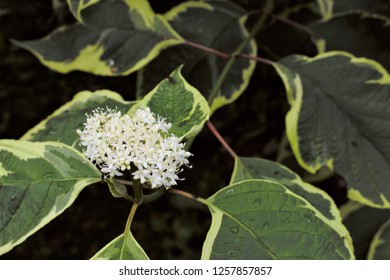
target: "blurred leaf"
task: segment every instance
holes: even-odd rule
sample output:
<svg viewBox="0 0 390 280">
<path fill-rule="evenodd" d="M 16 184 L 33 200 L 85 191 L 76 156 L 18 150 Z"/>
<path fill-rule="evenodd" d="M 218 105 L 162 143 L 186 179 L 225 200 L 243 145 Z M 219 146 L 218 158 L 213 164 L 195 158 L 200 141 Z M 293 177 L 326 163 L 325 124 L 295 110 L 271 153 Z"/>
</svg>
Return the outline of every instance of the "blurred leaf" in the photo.
<svg viewBox="0 0 390 280">
<path fill-rule="evenodd" d="M 125 246 L 124 254 L 121 257 L 121 252 L 123 244 L 123 233 L 109 243 L 98 252 L 90 259 L 95 260 L 148 260 L 148 257 L 142 248 L 135 239 L 130 230 L 129 232 L 129 236 Z"/>
<path fill-rule="evenodd" d="M 286 117 L 286 131 L 295 156 L 301 166 L 311 173 L 315 173 L 322 167 L 326 166 L 343 176 L 348 183 L 348 194 L 350 198 L 371 206 L 380 207 L 390 207 L 390 190 L 389 186 L 390 178 L 390 152 L 389 148 L 390 138 L 390 77 L 387 71 L 380 65 L 374 61 L 363 58 L 357 58 L 347 53 L 341 52 L 328 52 L 312 58 L 297 55 L 289 56 L 274 64 L 277 71 L 283 80 L 291 108 Z"/>
<path fill-rule="evenodd" d="M 333 11 L 334 13 L 338 13 L 350 11 L 359 10 L 367 12 L 381 14 L 386 16 L 390 16 L 390 2 L 387 0 L 336 0 L 338 1 L 334 1 Z"/>
<path fill-rule="evenodd" d="M 333 5 L 334 0 L 317 0 L 317 3 L 319 7 L 319 10 L 321 14 L 324 19 L 329 19 L 333 14 Z"/>
<path fill-rule="evenodd" d="M 91 184 L 100 181 L 101 175 L 98 169 L 93 166 L 83 155 L 76 150 L 64 144 L 53 142 L 43 142 L 37 143 L 13 140 L 0 140 L 0 197 L 2 213 L 0 220 L 0 255 L 8 252 L 15 246 L 21 243 L 60 214 L 73 203 L 82 189 Z"/>
<path fill-rule="evenodd" d="M 390 19 L 385 17 L 373 14 L 368 14 L 364 12 L 350 12 L 337 15 L 327 20 L 320 21 L 309 25 L 309 28 L 313 30 L 316 35 L 314 39 L 320 52 L 322 51 L 341 50 L 349 52 L 357 56 L 362 56 L 376 60 L 382 64 L 385 68 L 390 69 L 390 50 L 388 46 L 390 45 Z"/>
<path fill-rule="evenodd" d="M 165 118 L 169 122 L 173 124 L 169 131 L 179 137 L 183 137 L 190 138 L 195 136 L 203 127 L 204 123 L 208 120 L 210 112 L 207 102 L 197 89 L 190 85 L 183 77 L 181 73 L 181 66 L 171 73 L 171 75 L 160 83 L 149 93 L 141 100 L 137 104 L 131 108 L 130 113 L 135 111 L 139 108 L 145 106 L 149 107 L 153 113 Z"/>
<path fill-rule="evenodd" d="M 234 52 L 237 48 L 248 35 L 244 25 L 246 18 L 246 11 L 228 1 L 197 2 L 191 1 L 176 6 L 164 15 L 172 27 L 186 40 L 230 54 Z M 138 95 L 143 96 L 155 85 L 181 64 L 184 64 L 183 75 L 193 85 L 207 98 L 220 75 L 228 59 L 185 45 L 180 45 L 166 50 L 155 60 L 139 72 L 142 78 L 138 88 Z M 246 88 L 255 67 L 255 61 L 247 59 L 237 59 L 224 82 L 218 95 L 210 104 L 212 112 L 219 108 L 236 100 Z M 252 40 L 244 49 L 243 53 L 251 55 L 257 55 L 256 41 Z"/>
<path fill-rule="evenodd" d="M 353 252 L 348 232 L 342 224 L 331 222 L 303 198 L 295 194 L 281 184 L 265 180 L 248 180 L 233 184 L 224 188 L 205 201 L 212 214 L 212 223 L 203 247 L 202 259 L 354 259 Z"/>
<path fill-rule="evenodd" d="M 130 1 L 121 0 L 117 1 L 101 1 L 97 0 L 87 1 L 68 0 L 71 10 L 79 22 L 69 26 L 61 27 L 42 39 L 22 42 L 14 40 L 15 44 L 32 52 L 46 66 L 61 73 L 65 73 L 75 70 L 80 70 L 100 75 L 114 76 L 119 75 L 127 75 L 140 69 L 157 56 L 162 49 L 182 42 L 181 37 L 174 31 L 163 17 L 154 13 L 146 0 Z"/>
<path fill-rule="evenodd" d="M 31 129 L 24 135 L 21 138 L 21 140 L 38 141 L 58 141 L 72 146 L 81 151 L 82 147 L 75 144 L 79 142 L 79 136 L 76 132 L 77 129 L 82 129 L 86 119 L 86 113 L 90 113 L 95 109 L 99 107 L 104 108 L 115 108 L 125 114 L 135 102 L 130 102 L 124 101 L 120 95 L 114 92 L 107 90 L 100 90 L 95 92 L 85 91 L 77 93 L 71 101 L 65 104 L 44 120 Z"/>
<path fill-rule="evenodd" d="M 356 259 L 366 260 L 368 256 L 369 247 L 375 235 L 380 228 L 390 217 L 390 209 L 378 209 L 369 207 L 353 201 L 351 201 L 346 204 L 342 206 L 340 210 L 343 215 L 343 223 L 347 228 L 351 235 L 353 241 L 353 245 Z"/>
<path fill-rule="evenodd" d="M 370 249 L 368 255 L 368 259 L 373 260 L 389 260 L 390 258 L 390 218 L 387 222 L 383 224 L 375 235 L 373 240 L 370 246 Z"/>
</svg>

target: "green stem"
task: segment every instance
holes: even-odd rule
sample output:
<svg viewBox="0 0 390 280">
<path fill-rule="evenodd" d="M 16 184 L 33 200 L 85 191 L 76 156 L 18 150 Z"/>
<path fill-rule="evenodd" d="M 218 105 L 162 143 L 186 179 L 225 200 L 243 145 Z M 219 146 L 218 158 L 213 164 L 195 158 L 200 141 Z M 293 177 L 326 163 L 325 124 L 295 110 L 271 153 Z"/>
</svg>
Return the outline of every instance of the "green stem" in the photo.
<svg viewBox="0 0 390 280">
<path fill-rule="evenodd" d="M 157 199 L 163 195 L 166 191 L 165 187 L 161 187 L 156 190 L 155 190 L 150 194 L 143 194 L 143 203 L 148 203 L 153 201 Z"/>
<path fill-rule="evenodd" d="M 267 17 L 270 13 L 272 9 L 272 5 L 273 1 L 271 0 L 267 0 L 267 1 L 264 7 L 263 12 L 259 19 L 255 24 L 251 32 L 233 53 L 230 57 L 217 81 L 216 82 L 212 90 L 208 99 L 208 102 L 210 105 L 217 96 L 219 91 L 234 63 L 237 58 L 242 52 L 244 48 L 245 48 L 252 38 L 254 38 L 264 25 L 265 21 Z"/>
<path fill-rule="evenodd" d="M 115 178 L 114 181 L 115 181 L 124 185 L 131 186 L 133 186 L 133 183 L 131 181 L 120 179 Z"/>
<path fill-rule="evenodd" d="M 120 258 L 118 259 L 122 260 L 123 258 L 124 253 L 126 249 L 126 244 L 129 237 L 130 230 L 131 224 L 133 220 L 135 213 L 139 205 L 140 204 L 134 203 L 132 206 L 132 207 L 128 216 L 128 217 L 125 228 L 123 238 L 123 242 L 121 248 L 120 254 Z"/>
<path fill-rule="evenodd" d="M 133 189 L 134 193 L 135 201 L 136 204 L 142 204 L 143 200 L 143 190 L 142 185 L 139 180 L 135 180 L 132 178 Z"/>
</svg>

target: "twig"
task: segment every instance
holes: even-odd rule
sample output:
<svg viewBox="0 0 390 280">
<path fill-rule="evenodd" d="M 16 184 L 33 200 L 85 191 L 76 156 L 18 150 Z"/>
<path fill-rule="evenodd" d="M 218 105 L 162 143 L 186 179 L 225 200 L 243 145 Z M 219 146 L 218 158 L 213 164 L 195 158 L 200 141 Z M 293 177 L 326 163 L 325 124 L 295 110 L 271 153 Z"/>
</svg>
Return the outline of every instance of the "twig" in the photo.
<svg viewBox="0 0 390 280">
<path fill-rule="evenodd" d="M 233 158 L 237 158 L 238 156 L 230 146 L 224 139 L 220 134 L 213 124 L 212 125 L 211 121 L 208 121 L 207 124 L 210 130 L 214 135 L 220 142 Z"/>
<path fill-rule="evenodd" d="M 171 188 L 166 192 L 171 193 L 185 197 L 199 202 L 205 205 L 209 205 L 210 204 L 207 200 L 192 194 L 184 191 L 182 190 L 177 189 L 173 188 Z"/>
<path fill-rule="evenodd" d="M 250 59 L 251 60 L 255 60 L 262 63 L 270 65 L 274 65 L 275 63 L 274 61 L 264 58 L 247 54 L 243 53 L 239 53 L 241 54 L 237 54 L 236 56 L 242 58 Z"/>
<path fill-rule="evenodd" d="M 297 29 L 310 35 L 314 35 L 313 34 L 312 30 L 311 30 L 305 26 L 297 22 L 291 20 L 285 17 L 279 15 L 271 14 L 270 15 L 271 17 L 277 20 L 287 24 Z"/>
<path fill-rule="evenodd" d="M 223 58 L 229 58 L 230 56 L 230 54 L 220 51 L 216 49 L 205 46 L 188 40 L 185 40 L 184 43 L 185 44 L 198 49 L 202 50 L 206 52 L 211 53 Z"/>
<path fill-rule="evenodd" d="M 241 54 L 244 49 L 250 41 L 261 29 L 264 25 L 266 19 L 270 12 L 272 8 L 272 0 L 267 0 L 266 4 L 265 4 L 263 13 L 259 19 L 255 24 L 249 36 L 247 36 L 243 42 L 238 46 L 234 53 L 230 57 L 223 70 L 221 74 L 217 80 L 210 94 L 208 99 L 208 103 L 211 104 L 217 95 L 236 59 L 238 54 Z"/>
</svg>

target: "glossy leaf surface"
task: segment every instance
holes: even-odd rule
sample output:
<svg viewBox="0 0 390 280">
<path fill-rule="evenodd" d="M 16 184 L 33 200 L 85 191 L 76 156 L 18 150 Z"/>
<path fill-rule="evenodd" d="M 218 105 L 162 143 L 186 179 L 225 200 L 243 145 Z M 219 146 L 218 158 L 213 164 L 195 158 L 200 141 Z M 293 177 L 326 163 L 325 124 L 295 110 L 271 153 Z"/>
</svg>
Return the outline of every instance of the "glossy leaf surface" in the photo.
<svg viewBox="0 0 390 280">
<path fill-rule="evenodd" d="M 266 180 L 248 180 L 227 186 L 206 200 L 212 214 L 212 223 L 203 247 L 202 259 L 349 259 L 354 258 L 348 237 L 348 233 L 341 224 L 337 228 L 326 218 L 303 198 L 293 193 L 281 184 Z"/>
<path fill-rule="evenodd" d="M 294 154 L 301 166 L 310 172 L 314 173 L 322 167 L 326 166 L 340 174 L 347 180 L 349 187 L 348 191 L 349 197 L 364 204 L 377 207 L 390 207 L 390 152 L 389 148 L 390 134 L 390 75 L 380 64 L 368 59 L 355 57 L 347 53 L 341 52 L 331 52 L 321 54 L 313 58 L 296 55 L 288 56 L 274 65 L 284 83 L 291 108 L 286 117 L 286 131 Z"/>
<path fill-rule="evenodd" d="M 53 142 L 41 142 L 37 143 L 13 140 L 0 140 L 0 206 L 2 213 L 0 220 L 0 254 L 6 253 L 59 215 L 72 204 L 82 189 L 91 184 L 101 180 L 100 172 L 78 151 L 64 144 Z"/>
</svg>

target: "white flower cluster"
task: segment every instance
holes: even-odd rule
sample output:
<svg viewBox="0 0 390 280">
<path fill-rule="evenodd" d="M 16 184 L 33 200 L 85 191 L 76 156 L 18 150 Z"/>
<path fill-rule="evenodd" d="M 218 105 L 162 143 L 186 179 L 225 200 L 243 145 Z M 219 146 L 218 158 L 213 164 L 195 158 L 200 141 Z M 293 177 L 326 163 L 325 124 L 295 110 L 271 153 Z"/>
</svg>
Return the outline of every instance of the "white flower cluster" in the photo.
<svg viewBox="0 0 390 280">
<path fill-rule="evenodd" d="M 157 116 L 147 108 L 138 109 L 131 117 L 127 114 L 123 115 L 115 110 L 98 108 L 92 111 L 91 115 L 87 114 L 87 119 L 83 131 L 77 130 L 81 140 L 80 144 L 86 147 L 85 156 L 100 168 L 105 177 L 111 177 L 123 175 L 122 172 L 135 167 L 132 173 L 134 179 L 140 180 L 141 183 L 149 183 L 153 189 L 162 186 L 168 188 L 176 184 L 176 180 L 180 180 L 177 174 L 181 171 L 180 167 L 184 164 L 188 166 L 188 157 L 192 154 L 184 149 L 184 143 L 180 143 L 180 138 L 168 133 L 171 124 L 166 122 L 163 118 Z"/>
</svg>

